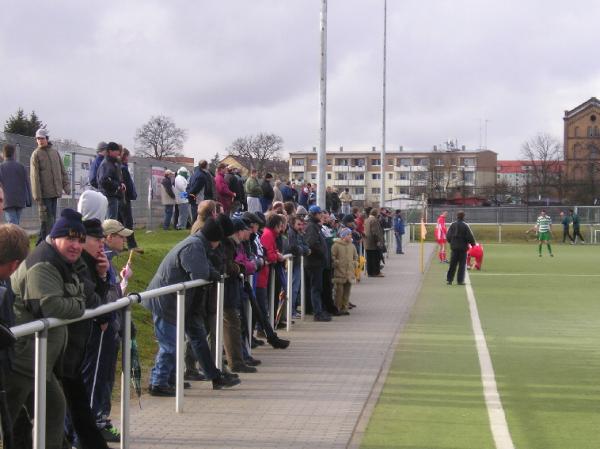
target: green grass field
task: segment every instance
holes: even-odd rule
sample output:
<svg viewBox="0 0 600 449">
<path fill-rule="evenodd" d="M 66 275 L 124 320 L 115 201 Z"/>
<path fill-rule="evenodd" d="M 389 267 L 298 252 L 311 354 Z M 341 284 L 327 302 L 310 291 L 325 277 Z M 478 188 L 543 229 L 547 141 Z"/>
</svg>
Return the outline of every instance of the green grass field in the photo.
<svg viewBox="0 0 600 449">
<path fill-rule="evenodd" d="M 553 244 L 555 257 L 538 257 L 536 244 L 485 245 L 483 271 L 471 273 L 471 279 L 509 427 L 516 449 L 590 449 L 600 447 L 600 437 L 597 432 L 600 408 L 600 352 L 598 343 L 600 308 L 599 291 L 598 247 Z M 444 285 L 445 266 L 434 261 L 427 273 L 409 323 L 403 332 L 383 390 L 363 440 L 362 448 L 461 449 L 494 448 L 483 396 L 479 368 L 464 287 Z"/>
</svg>

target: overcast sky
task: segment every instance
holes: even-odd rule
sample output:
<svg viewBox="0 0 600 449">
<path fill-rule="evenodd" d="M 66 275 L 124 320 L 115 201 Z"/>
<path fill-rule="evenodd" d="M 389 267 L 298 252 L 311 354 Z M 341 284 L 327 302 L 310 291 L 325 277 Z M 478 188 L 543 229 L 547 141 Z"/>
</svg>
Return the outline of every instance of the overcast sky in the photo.
<svg viewBox="0 0 600 449">
<path fill-rule="evenodd" d="M 268 131 L 282 136 L 286 151 L 309 150 L 319 142 L 320 0 L 237 0 L 103 1 L 59 0 L 51 1 L 4 0 L 0 13 L 0 119 L 3 123 L 19 107 L 35 111 L 48 126 L 52 137 L 72 139 L 88 147 L 102 140 L 113 140 L 133 149 L 135 130 L 153 115 L 166 114 L 189 133 L 184 153 L 199 158 L 221 153 L 237 137 Z M 387 149 L 426 150 L 451 138 L 473 150 L 483 143 L 484 120 L 488 120 L 487 147 L 498 152 L 501 159 L 518 158 L 522 142 L 540 132 L 548 132 L 562 140 L 563 112 L 600 93 L 600 59 L 597 52 L 597 21 L 600 11 L 599 1 L 515 0 L 388 0 L 388 48 Z M 328 149 L 361 150 L 381 145 L 382 102 L 383 0 L 328 0 Z"/>
</svg>

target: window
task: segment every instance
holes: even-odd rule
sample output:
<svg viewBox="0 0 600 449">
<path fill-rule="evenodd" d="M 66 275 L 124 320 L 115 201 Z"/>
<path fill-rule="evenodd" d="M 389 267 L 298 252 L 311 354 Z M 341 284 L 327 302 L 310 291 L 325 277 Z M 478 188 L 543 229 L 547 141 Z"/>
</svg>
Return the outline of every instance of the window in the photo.
<svg viewBox="0 0 600 449">
<path fill-rule="evenodd" d="M 339 180 L 346 180 L 348 179 L 347 174 L 348 173 L 342 172 L 337 172 L 337 176 L 336 179 Z"/>
<path fill-rule="evenodd" d="M 332 179 L 331 173 L 327 173 L 327 179 L 330 180 Z"/>
<path fill-rule="evenodd" d="M 469 183 L 473 183 L 474 181 L 474 172 L 464 172 L 464 182 Z"/>
<path fill-rule="evenodd" d="M 393 188 L 388 188 L 388 194 L 393 194 Z"/>
<path fill-rule="evenodd" d="M 326 159 L 326 164 L 330 166 L 332 165 L 332 159 Z"/>
<path fill-rule="evenodd" d="M 348 166 L 348 159 L 336 159 L 336 165 L 341 166 Z"/>
<path fill-rule="evenodd" d="M 300 158 L 297 158 L 292 160 L 292 164 L 295 166 L 304 166 L 304 159 Z"/>
<path fill-rule="evenodd" d="M 354 179 L 357 180 L 364 180 L 364 173 L 356 173 Z"/>
<path fill-rule="evenodd" d="M 429 165 L 429 161 L 428 158 L 415 158 L 414 163 L 414 165 L 421 166 L 427 166 Z"/>
<path fill-rule="evenodd" d="M 379 159 L 371 159 L 371 165 L 374 166 L 380 166 L 381 164 L 381 160 Z"/>
<path fill-rule="evenodd" d="M 402 187 L 401 186 L 399 194 L 400 193 L 401 194 L 408 194 L 408 188 L 404 187 Z"/>
<path fill-rule="evenodd" d="M 311 173 L 311 180 L 316 180 L 316 173 Z"/>
<path fill-rule="evenodd" d="M 391 180 L 393 180 L 393 173 L 389 173 L 388 175 L 388 179 Z"/>
<path fill-rule="evenodd" d="M 351 160 L 352 164 L 352 166 L 356 166 L 363 167 L 365 164 L 365 160 L 362 158 L 356 158 Z"/>
<path fill-rule="evenodd" d="M 378 188 L 372 188 L 371 191 L 372 194 L 380 194 L 380 188 L 376 187 Z"/>
<path fill-rule="evenodd" d="M 600 136 L 600 132 L 598 126 L 594 126 L 594 136 Z"/>
<path fill-rule="evenodd" d="M 409 158 L 402 158 L 399 160 L 400 166 L 408 166 L 412 165 L 412 160 Z"/>
<path fill-rule="evenodd" d="M 393 166 L 394 164 L 394 159 L 388 159 L 388 165 Z"/>
<path fill-rule="evenodd" d="M 377 180 L 381 179 L 381 174 L 379 173 L 373 173 L 371 174 L 372 180 Z"/>
<path fill-rule="evenodd" d="M 578 137 L 579 132 L 579 128 L 580 127 L 576 126 L 574 128 L 574 137 Z"/>
<path fill-rule="evenodd" d="M 361 195 L 365 194 L 364 193 L 364 187 L 355 187 L 354 190 L 354 194 Z"/>
<path fill-rule="evenodd" d="M 316 166 L 317 164 L 317 159 L 310 159 L 310 165 L 312 166 Z"/>
<path fill-rule="evenodd" d="M 471 166 L 475 166 L 475 159 L 473 158 L 463 158 L 463 165 L 471 167 Z"/>
<path fill-rule="evenodd" d="M 409 180 L 409 173 L 407 172 L 400 172 L 399 174 L 399 178 L 397 179 L 404 180 Z"/>
</svg>

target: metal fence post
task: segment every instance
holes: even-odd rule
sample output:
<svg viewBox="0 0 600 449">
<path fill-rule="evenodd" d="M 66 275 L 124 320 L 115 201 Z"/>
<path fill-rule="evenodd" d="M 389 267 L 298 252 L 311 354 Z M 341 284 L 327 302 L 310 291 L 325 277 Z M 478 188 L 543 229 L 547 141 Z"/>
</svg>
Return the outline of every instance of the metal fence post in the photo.
<svg viewBox="0 0 600 449">
<path fill-rule="evenodd" d="M 305 312 L 306 308 L 305 301 L 306 296 L 305 285 L 305 279 L 304 262 L 304 258 L 303 254 L 300 258 L 300 267 L 301 283 L 300 287 L 301 305 L 301 320 L 305 320 Z"/>
<path fill-rule="evenodd" d="M 131 370 L 131 306 L 124 308 L 123 317 L 123 330 L 122 353 L 121 393 L 121 440 L 120 445 L 121 449 L 127 449 L 129 446 L 130 424 L 130 392 Z"/>
<path fill-rule="evenodd" d="M 502 243 L 502 225 L 500 222 L 498 225 L 498 235 L 499 243 Z"/>
<path fill-rule="evenodd" d="M 218 369 L 222 371 L 223 365 L 223 325 L 224 303 L 224 278 L 223 275 L 217 285 L 217 305 L 215 347 L 215 364 Z"/>
<path fill-rule="evenodd" d="M 289 332 L 291 331 L 292 314 L 293 290 L 293 256 L 287 260 L 287 299 L 286 316 L 287 320 L 286 327 L 286 331 Z"/>
<path fill-rule="evenodd" d="M 184 371 L 185 365 L 184 361 L 185 341 L 185 288 L 177 292 L 177 301 L 176 342 L 176 413 L 183 413 L 184 387 Z"/>
<path fill-rule="evenodd" d="M 48 331 L 45 327 L 44 330 L 35 333 L 35 393 L 34 400 L 34 426 L 33 449 L 45 449 L 46 435 L 46 404 L 47 362 L 47 339 Z"/>
<path fill-rule="evenodd" d="M 269 297 L 269 308 L 268 313 L 270 325 L 274 330 L 274 318 L 275 312 L 274 314 L 275 296 L 275 271 L 272 265 L 269 271 L 270 278 Z"/>
</svg>

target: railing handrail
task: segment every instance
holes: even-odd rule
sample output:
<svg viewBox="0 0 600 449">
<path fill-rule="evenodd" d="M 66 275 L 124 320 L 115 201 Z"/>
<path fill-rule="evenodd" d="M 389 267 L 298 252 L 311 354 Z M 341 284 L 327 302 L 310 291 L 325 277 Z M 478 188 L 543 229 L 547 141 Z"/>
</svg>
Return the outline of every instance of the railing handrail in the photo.
<svg viewBox="0 0 600 449">
<path fill-rule="evenodd" d="M 132 293 L 113 302 L 99 306 L 93 309 L 86 309 L 82 316 L 74 319 L 66 319 L 50 318 L 40 319 L 12 327 L 11 330 L 17 338 L 33 334 L 40 331 L 94 318 L 116 310 L 124 308 L 133 303 L 138 303 L 142 300 L 162 295 L 174 293 L 180 291 L 212 284 L 212 281 L 199 279 L 170 285 L 138 293 Z"/>
</svg>

